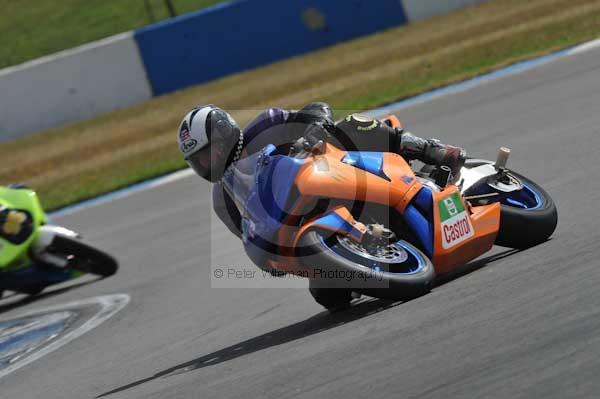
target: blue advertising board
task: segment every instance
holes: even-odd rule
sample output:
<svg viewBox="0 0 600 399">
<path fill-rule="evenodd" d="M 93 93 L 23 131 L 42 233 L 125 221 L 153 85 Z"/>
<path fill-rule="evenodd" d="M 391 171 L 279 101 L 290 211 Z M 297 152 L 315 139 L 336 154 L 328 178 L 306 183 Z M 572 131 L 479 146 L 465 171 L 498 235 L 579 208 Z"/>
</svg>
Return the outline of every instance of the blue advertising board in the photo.
<svg viewBox="0 0 600 399">
<path fill-rule="evenodd" d="M 357 37 L 406 23 L 406 17 L 399 0 L 242 0 L 220 5 L 143 28 L 134 33 L 154 95 L 160 95 L 237 72 L 249 69 Z"/>
</svg>

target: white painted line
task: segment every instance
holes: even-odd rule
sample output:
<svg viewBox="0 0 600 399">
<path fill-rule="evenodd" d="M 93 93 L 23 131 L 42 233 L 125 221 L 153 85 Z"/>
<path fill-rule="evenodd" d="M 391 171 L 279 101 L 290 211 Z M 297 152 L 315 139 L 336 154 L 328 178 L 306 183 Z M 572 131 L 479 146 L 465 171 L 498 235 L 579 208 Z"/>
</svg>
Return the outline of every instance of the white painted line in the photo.
<svg viewBox="0 0 600 399">
<path fill-rule="evenodd" d="M 366 112 L 366 114 L 375 117 L 381 116 L 393 113 L 401 109 L 420 104 L 450 95 L 466 91 L 475 87 L 507 77 L 519 74 L 556 61 L 567 57 L 583 53 L 600 48 L 600 38 L 577 46 L 558 51 L 547 55 L 524 61 L 502 68 L 493 71 L 474 78 L 453 84 L 437 89 L 382 107 Z"/>
<path fill-rule="evenodd" d="M 573 55 L 583 53 L 597 48 L 600 47 L 600 39 L 596 39 L 576 46 L 565 50 L 563 50 L 569 54 L 567 55 Z"/>
<path fill-rule="evenodd" d="M 518 74 L 570 56 L 583 53 L 600 48 L 600 38 L 592 41 L 543 56 L 514 64 L 471 79 L 437 89 L 391 104 L 366 112 L 369 116 L 378 117 L 393 113 L 398 110 L 430 101 L 446 96 L 466 91 L 480 85 L 485 84 L 506 77 Z M 127 197 L 141 191 L 147 190 L 195 175 L 191 169 L 186 169 L 168 175 L 130 186 L 130 187 L 120 190 L 58 210 L 50 214 L 50 217 L 58 217 L 70 214 L 89 208 Z"/>
<path fill-rule="evenodd" d="M 79 308 L 91 305 L 100 305 L 101 309 L 94 315 L 79 327 L 69 332 L 22 361 L 18 361 L 10 366 L 0 371 L 0 378 L 5 376 L 31 363 L 56 350 L 96 327 L 124 308 L 130 302 L 130 296 L 126 294 L 115 294 L 92 298 L 32 311 L 19 315 L 13 318 L 27 317 L 42 313 L 46 313 Z"/>
<path fill-rule="evenodd" d="M 192 169 L 188 168 L 163 176 L 142 182 L 107 194 L 60 209 L 49 214 L 50 218 L 65 216 L 79 211 L 127 197 L 136 193 L 151 189 L 195 175 Z"/>
</svg>

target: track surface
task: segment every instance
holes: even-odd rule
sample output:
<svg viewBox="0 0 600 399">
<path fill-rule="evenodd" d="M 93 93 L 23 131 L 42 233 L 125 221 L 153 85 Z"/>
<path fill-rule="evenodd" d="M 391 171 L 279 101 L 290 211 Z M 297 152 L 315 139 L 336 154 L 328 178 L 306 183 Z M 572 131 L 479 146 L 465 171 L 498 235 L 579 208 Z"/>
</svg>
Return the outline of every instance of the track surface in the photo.
<svg viewBox="0 0 600 399">
<path fill-rule="evenodd" d="M 467 147 L 472 154 L 493 159 L 500 144 L 514 148 L 510 165 L 542 184 L 556 200 L 560 213 L 558 230 L 550 242 L 523 252 L 511 253 L 497 248 L 496 255 L 474 263 L 469 273 L 441 285 L 430 294 L 407 303 L 367 301 L 342 314 L 329 316 L 302 289 L 210 289 L 210 201 L 208 184 L 190 178 L 64 217 L 56 221 L 82 231 L 88 238 L 116 254 L 122 261 L 122 271 L 115 277 L 95 283 L 68 287 L 15 308 L 18 296 L 0 301 L 2 318 L 40 307 L 108 293 L 129 293 L 133 299 L 127 307 L 107 322 L 61 349 L 0 380 L 2 398 L 91 398 L 113 391 L 107 398 L 245 398 L 263 397 L 476 398 L 555 398 L 596 397 L 600 389 L 600 274 L 598 263 L 600 168 L 600 51 L 592 51 L 462 93 L 403 110 L 401 114 L 409 129 Z M 217 257 L 222 264 L 249 264 L 235 238 L 219 227 Z"/>
</svg>

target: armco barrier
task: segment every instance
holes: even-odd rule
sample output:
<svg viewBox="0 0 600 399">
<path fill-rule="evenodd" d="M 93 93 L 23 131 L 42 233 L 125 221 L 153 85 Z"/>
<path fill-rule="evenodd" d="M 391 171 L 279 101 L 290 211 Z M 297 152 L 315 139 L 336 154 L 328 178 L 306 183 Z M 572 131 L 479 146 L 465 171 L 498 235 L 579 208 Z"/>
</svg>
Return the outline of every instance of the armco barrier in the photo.
<svg viewBox="0 0 600 399">
<path fill-rule="evenodd" d="M 242 0 L 188 15 L 144 28 L 136 32 L 135 36 L 154 94 L 159 95 L 192 85 L 310 51 L 356 37 L 406 23 L 403 9 L 399 0 L 346 0 L 342 1 L 324 0 Z"/>
<path fill-rule="evenodd" d="M 0 70 L 0 142 L 29 133 L 89 118 L 149 99 L 152 95 L 136 45 L 131 33 L 126 33 L 16 66 Z"/>
</svg>

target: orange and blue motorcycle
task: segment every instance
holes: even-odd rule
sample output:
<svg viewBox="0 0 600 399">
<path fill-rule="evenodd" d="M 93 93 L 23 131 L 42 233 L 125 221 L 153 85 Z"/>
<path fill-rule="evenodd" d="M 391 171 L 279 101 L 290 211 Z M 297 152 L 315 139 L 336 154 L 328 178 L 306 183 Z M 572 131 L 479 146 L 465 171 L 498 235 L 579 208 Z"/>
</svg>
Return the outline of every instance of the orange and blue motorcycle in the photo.
<svg viewBox="0 0 600 399">
<path fill-rule="evenodd" d="M 553 200 L 538 184 L 506 167 L 510 150 L 502 148 L 496 162 L 469 158 L 459 176 L 452 177 L 447 167 L 425 167 L 418 169 L 396 153 L 344 151 L 329 143 L 308 146 L 301 138 L 290 153 L 280 151 L 272 144 L 253 155 L 239 161 L 226 172 L 223 184 L 226 199 L 241 215 L 241 235 L 247 255 L 257 266 L 274 274 L 291 273 L 309 278 L 310 292 L 318 303 L 331 310 L 344 308 L 359 294 L 383 298 L 408 299 L 428 292 L 438 276 L 451 272 L 489 251 L 494 244 L 512 248 L 526 248 L 545 242 L 556 229 L 557 211 Z M 394 127 L 402 125 L 393 115 L 383 121 Z"/>
</svg>

